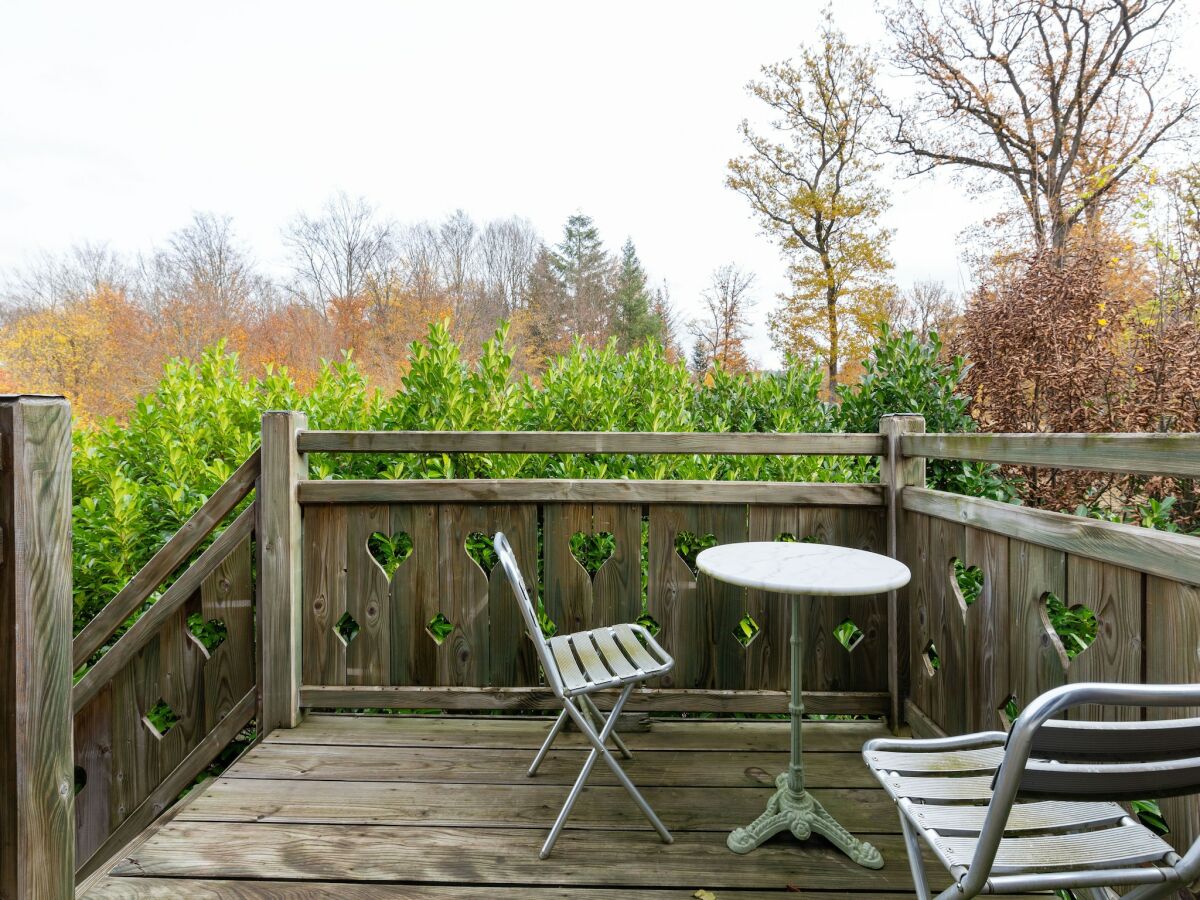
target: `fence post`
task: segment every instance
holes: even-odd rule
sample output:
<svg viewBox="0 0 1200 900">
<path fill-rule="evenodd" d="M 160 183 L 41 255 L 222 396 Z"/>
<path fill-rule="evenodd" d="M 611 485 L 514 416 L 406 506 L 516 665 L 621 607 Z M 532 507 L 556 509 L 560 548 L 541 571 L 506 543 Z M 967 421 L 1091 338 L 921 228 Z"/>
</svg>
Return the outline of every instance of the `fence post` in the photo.
<svg viewBox="0 0 1200 900">
<path fill-rule="evenodd" d="M 0 898 L 62 900 L 74 896 L 75 844 L 73 730 L 71 696 L 72 584 L 71 527 L 71 445 L 69 404 L 61 397 L 0 395 L 0 795 Z"/>
<path fill-rule="evenodd" d="M 297 493 L 297 483 L 307 477 L 307 457 L 297 449 L 297 433 L 308 425 L 304 414 L 290 411 L 267 411 L 262 418 L 261 449 L 262 470 L 257 501 L 259 505 L 259 531 L 257 538 L 260 549 L 259 580 L 258 645 L 261 663 L 261 712 L 259 724 L 260 737 L 279 727 L 294 728 L 300 721 L 299 693 L 301 680 L 301 516 Z"/>
<path fill-rule="evenodd" d="M 906 485 L 925 487 L 925 460 L 921 457 L 902 457 L 900 443 L 902 434 L 925 433 L 925 418 L 917 414 L 889 414 L 881 417 L 879 427 L 886 440 L 886 455 L 881 461 L 880 478 L 886 489 L 886 546 L 888 556 L 898 559 L 903 533 L 904 519 L 900 496 Z M 890 703 L 890 724 L 894 730 L 899 728 L 903 720 L 903 704 L 909 685 L 909 630 L 908 587 L 888 593 L 888 668 Z"/>
</svg>

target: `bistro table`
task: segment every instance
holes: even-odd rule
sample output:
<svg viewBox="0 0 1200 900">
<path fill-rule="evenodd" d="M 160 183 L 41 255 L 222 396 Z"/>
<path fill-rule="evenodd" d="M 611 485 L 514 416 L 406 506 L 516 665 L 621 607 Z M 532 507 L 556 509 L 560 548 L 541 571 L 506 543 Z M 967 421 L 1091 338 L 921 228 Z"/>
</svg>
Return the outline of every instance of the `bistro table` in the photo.
<svg viewBox="0 0 1200 900">
<path fill-rule="evenodd" d="M 801 611 L 805 596 L 861 596 L 885 592 L 905 586 L 911 577 L 907 567 L 894 559 L 866 551 L 814 543 L 772 541 L 725 544 L 704 550 L 697 556 L 697 567 L 703 573 L 724 583 L 791 596 L 791 749 L 788 771 L 776 779 L 777 791 L 769 801 L 765 812 L 749 825 L 735 829 L 726 840 L 730 850 L 744 855 L 778 833 L 789 830 L 798 840 L 806 840 L 813 833 L 821 834 L 861 866 L 878 869 L 884 864 L 878 849 L 850 834 L 805 790 L 802 755 L 802 718 L 804 711 L 801 688 L 802 656 Z"/>
</svg>

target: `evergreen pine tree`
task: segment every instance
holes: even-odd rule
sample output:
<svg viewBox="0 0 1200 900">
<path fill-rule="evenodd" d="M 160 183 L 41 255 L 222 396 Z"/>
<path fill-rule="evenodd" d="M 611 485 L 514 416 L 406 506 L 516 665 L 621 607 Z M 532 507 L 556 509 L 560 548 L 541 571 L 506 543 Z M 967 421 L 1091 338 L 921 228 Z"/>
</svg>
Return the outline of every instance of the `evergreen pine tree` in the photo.
<svg viewBox="0 0 1200 900">
<path fill-rule="evenodd" d="M 652 298 L 647 286 L 647 277 L 631 239 L 627 239 L 622 248 L 617 271 L 614 301 L 614 309 L 616 316 L 614 331 L 620 351 L 625 352 L 649 340 L 663 341 L 661 322 L 652 309 Z"/>
<path fill-rule="evenodd" d="M 578 337 L 594 347 L 604 344 L 612 332 L 615 319 L 611 286 L 613 265 L 610 257 L 605 251 L 597 229 L 590 217 L 577 212 L 568 218 L 562 240 L 550 254 L 549 265 L 563 292 L 564 325 L 572 337 Z"/>
</svg>

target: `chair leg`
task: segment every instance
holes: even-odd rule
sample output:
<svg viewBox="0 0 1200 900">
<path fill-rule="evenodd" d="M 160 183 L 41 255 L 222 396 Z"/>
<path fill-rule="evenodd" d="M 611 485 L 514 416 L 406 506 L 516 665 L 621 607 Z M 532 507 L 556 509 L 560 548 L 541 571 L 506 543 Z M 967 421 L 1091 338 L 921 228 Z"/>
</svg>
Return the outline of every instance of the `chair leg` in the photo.
<svg viewBox="0 0 1200 900">
<path fill-rule="evenodd" d="M 580 699 L 595 727 L 598 731 L 603 728 L 605 720 L 601 712 L 587 695 L 582 695 Z M 617 733 L 615 727 L 609 736 L 625 760 L 630 760 L 634 757 Z"/>
<path fill-rule="evenodd" d="M 599 733 L 595 731 L 585 714 L 578 709 L 570 699 L 564 699 L 564 712 L 572 718 L 591 744 L 592 748 L 539 854 L 543 860 L 549 856 L 598 758 L 603 758 L 666 843 L 674 842 L 672 836 L 608 750 L 606 744 L 616 723 L 620 711 L 632 690 L 633 684 L 627 686 L 618 699 Z"/>
<path fill-rule="evenodd" d="M 531 777 L 535 775 L 549 750 L 553 742 L 564 727 L 567 720 L 567 713 L 565 707 L 554 723 L 549 733 L 541 746 L 528 770 L 527 775 Z"/>
<path fill-rule="evenodd" d="M 928 885 L 922 855 L 922 850 L 919 839 L 912 824 L 902 812 L 898 810 L 916 893 L 918 900 L 930 900 L 931 896 Z"/>
</svg>

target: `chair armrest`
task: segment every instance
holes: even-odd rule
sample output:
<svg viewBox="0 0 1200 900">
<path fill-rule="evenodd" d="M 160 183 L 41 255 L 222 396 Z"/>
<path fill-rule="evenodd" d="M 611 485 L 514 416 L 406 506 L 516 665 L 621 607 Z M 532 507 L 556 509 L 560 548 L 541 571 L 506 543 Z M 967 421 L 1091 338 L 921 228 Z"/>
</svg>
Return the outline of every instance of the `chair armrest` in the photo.
<svg viewBox="0 0 1200 900">
<path fill-rule="evenodd" d="M 1008 736 L 1005 732 L 991 731 L 943 738 L 927 739 L 881 738 L 872 739 L 865 744 L 862 751 L 864 755 L 870 752 L 882 751 L 917 752 L 936 752 L 950 750 L 970 749 L 1004 742 Z"/>
</svg>

